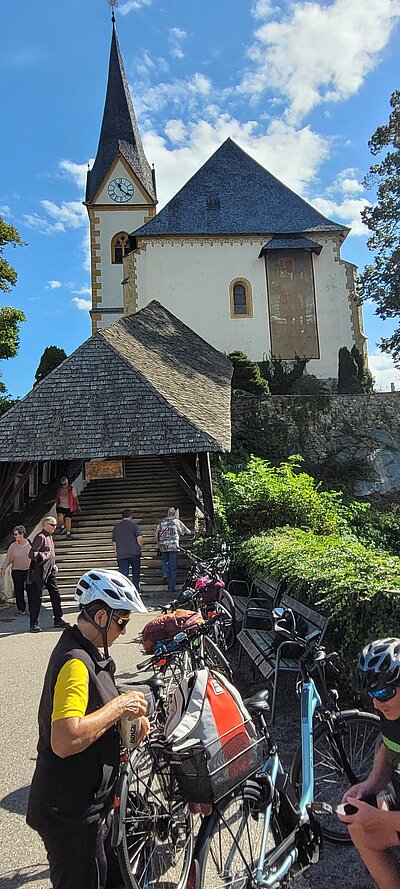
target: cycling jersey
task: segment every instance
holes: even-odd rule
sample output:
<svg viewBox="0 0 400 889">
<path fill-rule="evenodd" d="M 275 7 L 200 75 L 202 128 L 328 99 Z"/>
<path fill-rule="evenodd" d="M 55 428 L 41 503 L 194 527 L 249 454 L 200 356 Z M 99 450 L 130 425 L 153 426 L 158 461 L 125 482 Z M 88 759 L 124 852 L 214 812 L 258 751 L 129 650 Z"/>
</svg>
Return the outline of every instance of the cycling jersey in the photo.
<svg viewBox="0 0 400 889">
<path fill-rule="evenodd" d="M 37 762 L 29 796 L 27 819 L 28 824 L 43 835 L 61 828 L 77 827 L 97 821 L 105 816 L 111 807 L 115 782 L 118 773 L 120 744 L 118 728 L 114 725 L 82 752 L 63 758 L 56 755 L 51 749 L 51 723 L 57 719 L 83 715 L 96 711 L 118 694 L 114 680 L 115 665 L 111 658 L 105 659 L 98 649 L 81 634 L 78 625 L 65 630 L 52 653 L 45 677 L 42 695 L 39 707 L 39 737 Z"/>
<path fill-rule="evenodd" d="M 392 772 L 392 781 L 396 799 L 396 808 L 400 808 L 400 719 L 394 720 L 388 720 L 380 713 L 379 715 L 380 719 L 383 743 L 385 746 L 387 761 L 389 762 Z"/>
</svg>

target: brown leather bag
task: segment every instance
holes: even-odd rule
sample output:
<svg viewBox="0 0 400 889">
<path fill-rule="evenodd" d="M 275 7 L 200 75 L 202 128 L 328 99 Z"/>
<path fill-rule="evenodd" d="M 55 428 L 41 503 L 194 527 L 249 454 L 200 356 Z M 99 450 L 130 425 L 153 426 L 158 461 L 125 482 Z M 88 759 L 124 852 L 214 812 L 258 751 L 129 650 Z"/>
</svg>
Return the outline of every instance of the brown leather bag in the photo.
<svg viewBox="0 0 400 889">
<path fill-rule="evenodd" d="M 151 619 L 144 627 L 141 634 L 141 642 L 144 649 L 147 653 L 152 653 L 156 641 L 165 641 L 172 638 L 181 631 L 185 631 L 188 628 L 204 623 L 203 617 L 199 612 L 195 612 L 183 609 L 177 609 L 176 611 L 166 614 L 160 615 Z"/>
</svg>

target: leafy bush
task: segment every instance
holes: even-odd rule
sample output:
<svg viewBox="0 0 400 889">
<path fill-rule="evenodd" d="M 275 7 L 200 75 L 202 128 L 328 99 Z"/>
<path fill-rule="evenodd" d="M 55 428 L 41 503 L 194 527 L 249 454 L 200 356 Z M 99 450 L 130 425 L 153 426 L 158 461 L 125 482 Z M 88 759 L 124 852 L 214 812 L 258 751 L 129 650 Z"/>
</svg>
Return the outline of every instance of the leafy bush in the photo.
<svg viewBox="0 0 400 889">
<path fill-rule="evenodd" d="M 350 527 L 357 533 L 357 537 L 365 544 L 383 548 L 400 557 L 400 503 L 388 503 L 376 504 L 354 500 L 348 502 L 344 508 L 343 514 Z"/>
<path fill-rule="evenodd" d="M 250 578 L 260 572 L 275 579 L 286 579 L 288 590 L 293 596 L 328 615 L 332 619 L 328 640 L 340 655 L 342 667 L 341 684 L 350 691 L 357 655 L 368 641 L 397 633 L 400 625 L 400 559 L 384 551 L 365 546 L 350 534 L 319 536 L 311 531 L 304 531 L 297 528 L 281 528 L 270 533 L 251 538 L 242 544 L 237 555 L 238 564 L 245 566 Z"/>
<path fill-rule="evenodd" d="M 294 382 L 291 389 L 291 394 L 296 395 L 320 395 L 324 388 L 323 384 L 314 374 L 304 374 L 303 376 L 296 380 Z"/>
<path fill-rule="evenodd" d="M 243 352 L 237 351 L 227 355 L 233 365 L 232 389 L 247 392 L 261 396 L 268 396 L 270 392 L 268 384 L 261 376 L 258 364 L 251 361 Z"/>
<path fill-rule="evenodd" d="M 238 472 L 226 472 L 221 475 L 221 507 L 228 526 L 242 537 L 271 528 L 287 525 L 303 528 L 310 528 L 320 533 L 329 533 L 337 531 L 343 526 L 340 494 L 333 492 L 323 492 L 318 489 L 313 478 L 300 470 L 301 456 L 295 455 L 276 468 L 260 458 L 251 457 L 246 469 Z"/>
<path fill-rule="evenodd" d="M 282 394 L 291 394 L 293 384 L 302 377 L 307 363 L 307 359 L 296 356 L 294 361 L 286 361 L 271 355 L 269 358 L 259 363 L 259 367 L 262 377 L 267 381 L 270 390 L 273 395 Z"/>
</svg>

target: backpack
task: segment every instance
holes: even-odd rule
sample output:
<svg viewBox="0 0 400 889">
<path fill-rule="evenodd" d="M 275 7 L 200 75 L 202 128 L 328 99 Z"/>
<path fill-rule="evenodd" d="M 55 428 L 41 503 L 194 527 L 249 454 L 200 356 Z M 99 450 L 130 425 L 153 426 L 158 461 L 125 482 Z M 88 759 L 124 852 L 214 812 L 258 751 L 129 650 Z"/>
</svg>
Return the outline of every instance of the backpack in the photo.
<svg viewBox="0 0 400 889">
<path fill-rule="evenodd" d="M 212 578 L 206 577 L 199 577 L 195 584 L 194 589 L 199 592 L 202 601 L 206 604 L 208 604 L 219 601 L 220 593 L 225 586 L 223 580 L 217 577 Z"/>
<path fill-rule="evenodd" d="M 182 798 L 190 803 L 213 804 L 257 771 L 264 759 L 264 738 L 259 736 L 238 690 L 216 671 L 203 668 L 184 678 L 175 691 L 164 730 L 166 740 L 165 749 L 169 759 L 172 773 L 176 779 Z"/>
<path fill-rule="evenodd" d="M 151 653 L 156 642 L 171 639 L 178 633 L 196 625 L 204 623 L 202 615 L 198 612 L 182 609 L 177 609 L 176 611 L 154 617 L 144 626 L 141 635 L 141 643 L 144 649 L 147 653 Z"/>
</svg>

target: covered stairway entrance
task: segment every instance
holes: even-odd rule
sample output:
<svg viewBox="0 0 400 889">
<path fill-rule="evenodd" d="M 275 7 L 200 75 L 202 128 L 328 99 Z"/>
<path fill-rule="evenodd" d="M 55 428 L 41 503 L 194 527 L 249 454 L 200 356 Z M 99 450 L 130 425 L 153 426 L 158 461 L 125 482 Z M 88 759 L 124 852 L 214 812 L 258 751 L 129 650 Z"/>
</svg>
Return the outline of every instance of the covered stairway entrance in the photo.
<svg viewBox="0 0 400 889">
<path fill-rule="evenodd" d="M 154 531 L 160 517 L 165 516 L 170 506 L 178 507 L 182 522 L 193 531 L 195 518 L 195 504 L 160 457 L 125 458 L 125 479 L 101 479 L 90 481 L 79 497 L 82 510 L 74 521 L 72 538 L 67 541 L 64 535 L 55 535 L 55 543 L 59 570 L 58 583 L 62 599 L 72 598 L 78 578 L 90 567 L 105 568 L 117 568 L 111 540 L 112 528 L 120 520 L 123 508 L 132 508 L 134 519 L 140 526 L 144 539 L 141 566 L 141 586 L 144 593 L 162 589 L 161 558 L 156 555 L 157 546 L 154 540 Z M 181 556 L 178 574 L 178 585 L 184 581 L 186 559 Z M 190 545 L 190 538 L 183 538 L 182 543 L 183 547 Z M 172 462 L 175 467 L 179 467 L 179 460 L 175 457 Z"/>
</svg>

